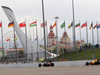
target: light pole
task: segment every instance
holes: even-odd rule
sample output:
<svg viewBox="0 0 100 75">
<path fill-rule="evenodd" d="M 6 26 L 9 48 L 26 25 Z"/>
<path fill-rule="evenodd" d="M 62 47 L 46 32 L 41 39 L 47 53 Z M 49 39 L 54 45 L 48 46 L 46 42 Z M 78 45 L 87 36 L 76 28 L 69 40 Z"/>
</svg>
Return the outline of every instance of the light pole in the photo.
<svg viewBox="0 0 100 75">
<path fill-rule="evenodd" d="M 74 0 L 72 0 L 72 6 L 73 18 L 73 39 L 74 49 L 73 47 L 74 51 L 76 51 L 76 43 L 75 30 L 75 21 L 74 8 Z M 78 50 L 77 48 L 77 61 L 79 59 Z"/>
<path fill-rule="evenodd" d="M 47 62 L 46 49 L 46 43 L 45 30 L 45 23 L 44 10 L 44 4 L 43 0 L 42 1 L 42 11 L 43 19 L 43 23 L 44 35 L 44 42 L 45 54 L 45 62 Z"/>
<path fill-rule="evenodd" d="M 57 45 L 56 43 L 57 47 L 57 55 L 59 55 L 59 51 L 58 42 L 58 30 L 57 23 L 57 19 L 58 19 L 60 18 L 56 16 L 55 18 L 56 20 L 56 37 Z"/>
</svg>

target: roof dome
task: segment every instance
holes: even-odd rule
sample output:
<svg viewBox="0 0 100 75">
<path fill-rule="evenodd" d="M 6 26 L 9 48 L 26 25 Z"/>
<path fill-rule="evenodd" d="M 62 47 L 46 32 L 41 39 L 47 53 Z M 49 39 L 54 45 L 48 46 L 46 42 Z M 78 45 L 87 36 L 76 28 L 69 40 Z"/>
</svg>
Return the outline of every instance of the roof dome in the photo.
<svg viewBox="0 0 100 75">
<path fill-rule="evenodd" d="M 50 29 L 52 29 L 52 25 L 50 25 Z"/>
<path fill-rule="evenodd" d="M 50 25 L 50 31 L 48 35 L 48 38 L 55 38 L 56 37 L 52 29 L 52 25 Z"/>
<path fill-rule="evenodd" d="M 55 35 L 53 31 L 50 31 L 49 35 L 47 36 L 50 38 L 55 38 Z"/>
<path fill-rule="evenodd" d="M 64 31 L 63 35 L 62 39 L 63 38 L 67 37 L 68 38 L 67 32 L 65 32 Z"/>
</svg>

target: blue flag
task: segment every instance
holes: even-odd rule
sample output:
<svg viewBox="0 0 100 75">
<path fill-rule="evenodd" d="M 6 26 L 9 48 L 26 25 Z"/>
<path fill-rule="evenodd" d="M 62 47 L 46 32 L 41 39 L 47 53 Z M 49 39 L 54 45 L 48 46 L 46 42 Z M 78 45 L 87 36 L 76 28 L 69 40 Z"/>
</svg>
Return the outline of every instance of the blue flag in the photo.
<svg viewBox="0 0 100 75">
<path fill-rule="evenodd" d="M 98 27 L 96 28 L 100 28 L 100 24 L 96 26 Z"/>
</svg>

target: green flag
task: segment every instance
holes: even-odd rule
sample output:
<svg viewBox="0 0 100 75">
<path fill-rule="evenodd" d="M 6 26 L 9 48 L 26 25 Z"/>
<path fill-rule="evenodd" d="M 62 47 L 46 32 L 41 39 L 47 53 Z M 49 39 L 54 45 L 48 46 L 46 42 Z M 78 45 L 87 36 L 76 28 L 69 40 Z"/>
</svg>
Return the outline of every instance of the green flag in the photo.
<svg viewBox="0 0 100 75">
<path fill-rule="evenodd" d="M 61 30 L 64 26 L 65 28 L 65 22 L 61 25 Z"/>
<path fill-rule="evenodd" d="M 16 38 L 13 40 L 16 41 L 18 39 Z"/>
<path fill-rule="evenodd" d="M 75 27 L 79 27 L 80 25 L 80 23 L 79 23 L 75 25 Z"/>
</svg>

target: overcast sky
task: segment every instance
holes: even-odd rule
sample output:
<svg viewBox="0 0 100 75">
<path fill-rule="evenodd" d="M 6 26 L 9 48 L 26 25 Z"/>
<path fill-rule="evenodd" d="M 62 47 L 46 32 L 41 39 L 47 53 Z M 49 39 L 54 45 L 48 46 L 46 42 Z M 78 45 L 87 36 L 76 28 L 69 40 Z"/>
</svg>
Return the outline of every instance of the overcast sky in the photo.
<svg viewBox="0 0 100 75">
<path fill-rule="evenodd" d="M 39 37 L 41 33 L 40 29 L 40 25 L 42 22 L 42 3 L 41 5 L 42 0 L 0 0 L 0 6 L 6 6 L 10 7 L 13 11 L 17 20 L 18 23 L 20 23 L 26 20 L 25 19 L 26 17 L 27 25 L 32 22 L 36 20 L 37 20 L 38 24 L 38 31 Z M 62 32 L 63 34 L 64 29 L 61 29 L 60 26 L 64 21 L 65 19 L 68 36 L 71 38 L 72 41 L 72 28 L 70 29 L 68 29 L 68 25 L 72 22 L 72 4 L 71 0 L 44 0 L 45 20 L 47 20 L 48 24 L 48 27 L 49 29 L 50 25 L 53 25 L 55 21 L 54 17 L 55 18 L 57 16 L 59 17 L 58 22 L 58 31 L 59 33 L 58 34 L 60 39 L 62 36 Z M 95 25 L 98 20 L 98 23 L 100 23 L 100 0 L 74 0 L 75 12 L 75 21 L 76 25 L 80 20 L 81 25 L 82 24 L 87 21 L 88 25 L 88 30 L 89 28 L 92 20 L 94 24 L 92 25 Z M 8 28 L 8 24 L 9 22 L 3 10 L 2 9 L 1 7 L 0 9 L 0 20 L 2 20 L 3 24 L 3 26 L 4 34 L 12 30 L 12 28 Z M 83 38 L 86 42 L 86 31 L 85 29 L 87 28 L 82 28 L 82 40 Z M 76 28 L 76 40 L 79 40 L 80 39 L 79 28 Z M 88 37 L 90 43 L 91 41 L 92 43 L 92 37 L 91 39 L 92 35 L 91 30 L 89 30 L 89 39 Z M 97 43 L 97 39 L 96 35 L 97 37 L 96 29 L 94 30 L 95 38 L 95 43 Z M 30 29 L 31 33 L 31 35 L 33 31 L 32 28 Z M 54 27 L 54 33 L 56 29 Z M 29 33 L 29 29 L 28 27 L 28 31 Z M 24 30 L 24 28 L 21 29 Z M 35 27 L 34 30 L 35 32 Z M 32 34 L 31 36 L 33 36 Z"/>
</svg>

